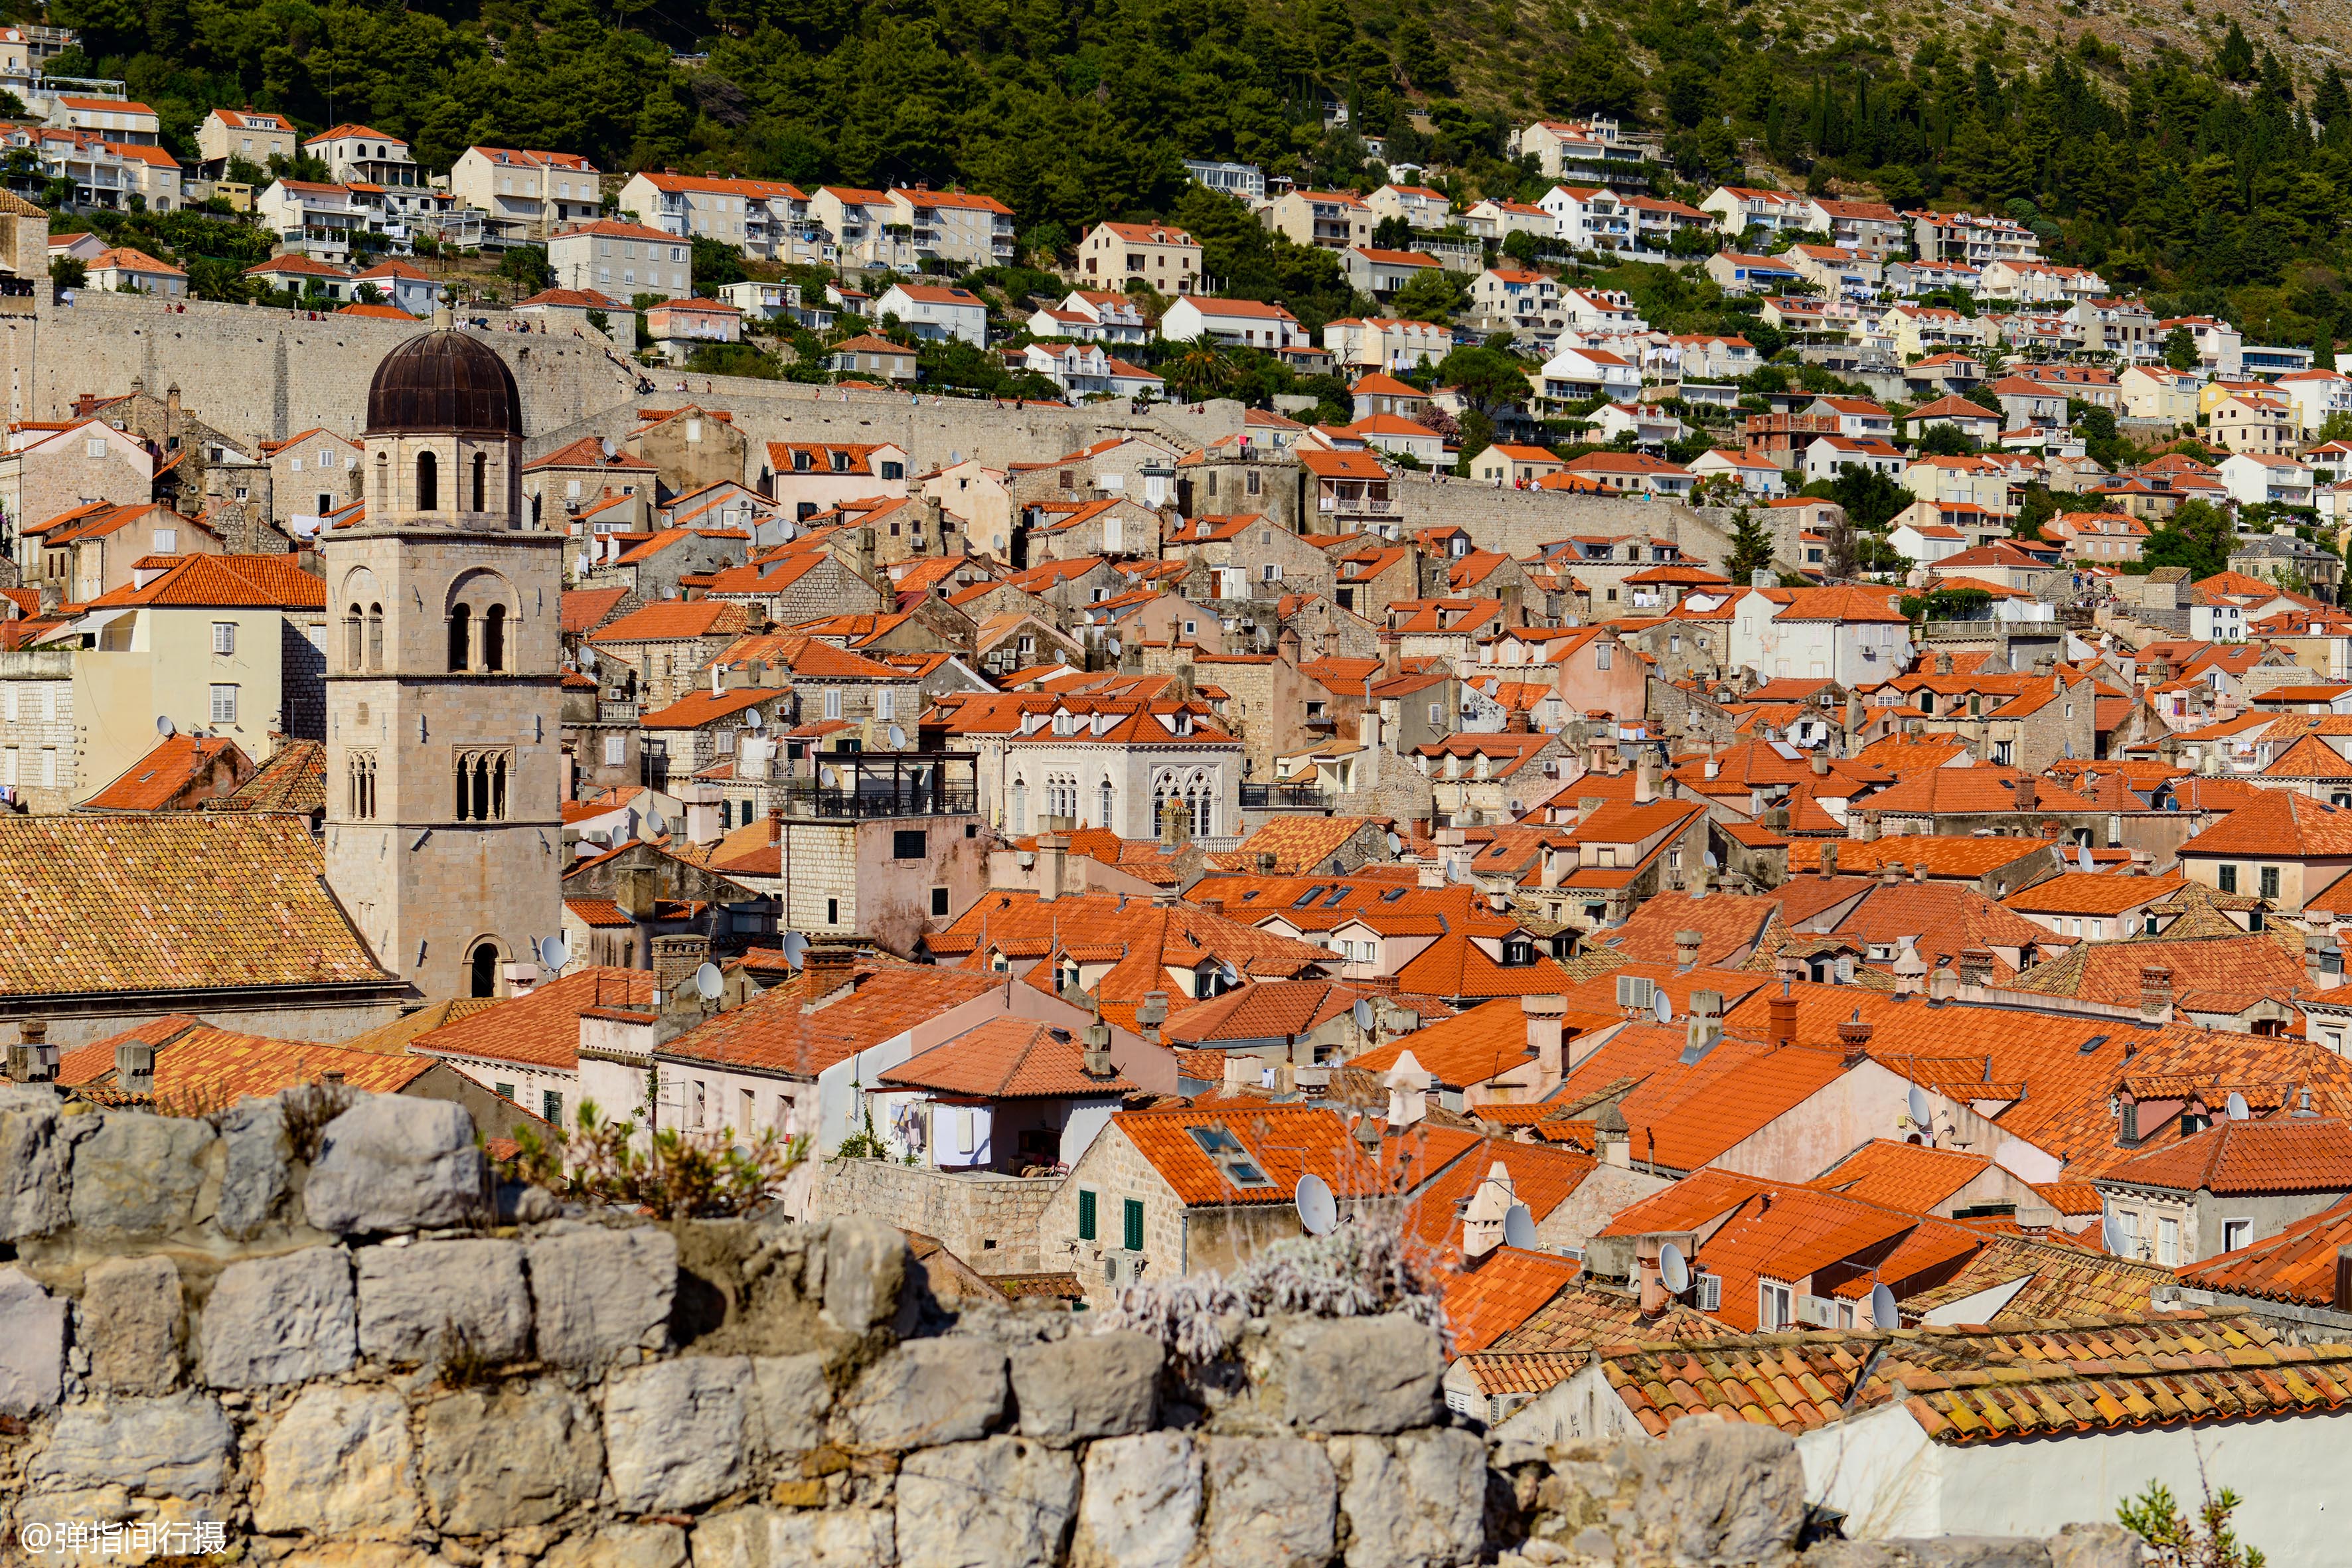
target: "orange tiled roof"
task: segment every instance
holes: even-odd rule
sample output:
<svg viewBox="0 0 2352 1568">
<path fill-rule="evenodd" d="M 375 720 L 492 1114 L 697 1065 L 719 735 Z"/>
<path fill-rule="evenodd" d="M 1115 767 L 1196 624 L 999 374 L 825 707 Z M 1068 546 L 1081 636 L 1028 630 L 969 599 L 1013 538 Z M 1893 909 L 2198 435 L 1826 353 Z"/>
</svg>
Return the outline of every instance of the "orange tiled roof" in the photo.
<svg viewBox="0 0 2352 1568">
<path fill-rule="evenodd" d="M 2193 1009 L 2236 1012 L 2259 996 L 2291 997 L 2309 985 L 2302 958 L 2272 931 L 2227 936 L 2083 942 L 2065 954 L 2018 976 L 2013 988 L 2137 1008 L 2142 995 L 2142 970 L 2152 967 L 2168 968 L 2176 1003 Z"/>
<path fill-rule="evenodd" d="M 1501 1247 L 1447 1279 L 1442 1303 L 1454 1334 L 1455 1354 L 1471 1354 L 1487 1348 L 1498 1337 L 1516 1329 L 1575 1278 L 1581 1266 L 1576 1261 L 1550 1254 Z"/>
<path fill-rule="evenodd" d="M 1926 1213 L 1947 1201 L 1993 1165 L 1990 1158 L 1956 1150 L 1944 1150 L 1888 1139 L 1874 1139 L 1853 1152 L 1808 1185 L 1913 1213 Z"/>
<path fill-rule="evenodd" d="M 812 1012 L 803 1012 L 807 984 L 804 973 L 709 1020 L 659 1047 L 663 1056 L 810 1078 L 859 1050 L 868 1048 L 1003 986 L 1003 977 L 987 972 L 863 959 L 856 965 L 854 989 Z"/>
<path fill-rule="evenodd" d="M 1186 1205 L 1289 1205 L 1300 1175 L 1315 1173 L 1341 1199 L 1378 1196 L 1413 1187 L 1485 1140 L 1471 1132 L 1423 1124 L 1384 1135 L 1381 1153 L 1373 1155 L 1357 1142 L 1345 1118 L 1328 1107 L 1251 1100 L 1244 1102 L 1122 1112 L 1106 1129 L 1122 1134 Z M 1228 1136 L 1236 1146 L 1222 1164 L 1193 1134 L 1197 1128 L 1215 1142 Z M 1252 1172 L 1266 1179 L 1263 1187 L 1250 1180 Z"/>
<path fill-rule="evenodd" d="M 748 621 L 748 611 L 742 604 L 723 600 L 673 600 L 649 604 L 604 625 L 592 634 L 589 640 L 599 643 L 679 640 L 740 634 Z"/>
<path fill-rule="evenodd" d="M 1066 1098 L 1137 1092 L 1137 1086 L 1118 1073 L 1097 1078 L 1085 1071 L 1085 1048 L 1066 1030 L 1027 1019 L 999 1017 L 878 1074 L 882 1085 L 922 1089 L 952 1095 L 995 1099 Z"/>
<path fill-rule="evenodd" d="M 568 1070 L 578 1068 L 579 1019 L 583 1013 L 594 1008 L 643 1008 L 650 1006 L 655 980 L 652 971 L 595 966 L 574 971 L 532 990 L 529 994 L 507 999 L 414 1037 L 409 1051 L 421 1055 L 459 1057 Z"/>
<path fill-rule="evenodd" d="M 2225 1117 L 2189 1138 L 2168 1141 L 2112 1164 L 2100 1173 L 2099 1181 L 2192 1192 L 2241 1194 L 2274 1193 L 2352 1192 L 2352 1128 L 2340 1119 L 2285 1116 L 2241 1121 Z"/>
<path fill-rule="evenodd" d="M 325 888 L 320 853 L 300 816 L 253 813 L 164 813 L 139 816 L 19 817 L 0 824 L 0 994 L 114 993 L 226 988 L 389 984 L 391 980 Z"/>
<path fill-rule="evenodd" d="M 2005 898 L 2003 906 L 2017 912 L 2114 917 L 2179 890 L 2185 880 L 2177 870 L 2155 878 L 2108 873 L 2071 871 Z"/>
<path fill-rule="evenodd" d="M 268 1096 L 290 1086 L 319 1081 L 327 1071 L 340 1071 L 349 1088 L 368 1092 L 396 1093 L 434 1064 L 414 1057 L 350 1049 L 306 1041 L 261 1037 L 200 1025 L 158 1041 L 152 1025 L 79 1047 L 60 1060 L 60 1082 L 79 1088 L 110 1079 L 114 1070 L 114 1046 L 128 1038 L 155 1044 L 153 1102 L 189 1110 L 229 1104 L 246 1095 Z"/>
<path fill-rule="evenodd" d="M 1343 848 L 1373 818 L 1362 816 L 1273 816 L 1234 848 L 1212 857 L 1214 862 L 1226 869 L 1259 871 L 1261 856 L 1271 854 L 1276 858 L 1271 873 L 1278 875 L 1309 874 Z"/>
<path fill-rule="evenodd" d="M 2352 1199 L 2287 1226 L 2283 1231 L 2231 1252 L 2221 1254 L 2180 1271 L 2179 1283 L 2192 1288 L 2329 1309 L 2335 1308 L 2338 1249 L 2352 1243 Z"/>
<path fill-rule="evenodd" d="M 107 786 L 80 804 L 83 810 L 145 813 L 163 810 L 190 788 L 208 776 L 216 762 L 230 758 L 233 767 L 246 763 L 241 749 L 230 739 L 175 734 L 164 740 Z"/>
<path fill-rule="evenodd" d="M 2180 846 L 2179 855 L 2305 858 L 2352 856 L 2352 812 L 2331 807 L 2299 793 L 2279 790 L 2263 792 Z"/>
</svg>

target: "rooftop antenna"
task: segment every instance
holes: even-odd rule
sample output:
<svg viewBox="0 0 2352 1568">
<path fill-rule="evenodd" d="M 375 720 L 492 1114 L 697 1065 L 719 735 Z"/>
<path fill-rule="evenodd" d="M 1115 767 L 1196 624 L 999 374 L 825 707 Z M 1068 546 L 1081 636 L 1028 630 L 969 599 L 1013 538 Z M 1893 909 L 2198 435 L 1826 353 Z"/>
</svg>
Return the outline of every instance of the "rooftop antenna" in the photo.
<svg viewBox="0 0 2352 1568">
<path fill-rule="evenodd" d="M 723 988 L 723 975 L 715 964 L 706 962 L 698 967 L 693 978 L 695 986 L 699 995 L 706 1001 L 715 1001 Z"/>
<path fill-rule="evenodd" d="M 1329 1185 L 1320 1177 L 1310 1173 L 1300 1175 L 1295 1189 L 1294 1203 L 1302 1226 L 1308 1234 L 1318 1236 L 1327 1235 L 1335 1227 L 1338 1218 L 1336 1201 Z"/>
<path fill-rule="evenodd" d="M 1537 1250 L 1538 1237 L 1531 1211 L 1528 1205 L 1515 1203 L 1507 1209 L 1504 1221 L 1504 1241 L 1507 1246 L 1522 1250 Z"/>
<path fill-rule="evenodd" d="M 570 959 L 569 945 L 561 934 L 543 938 L 538 944 L 538 954 L 542 964 L 549 969 L 560 971 Z"/>
<path fill-rule="evenodd" d="M 1674 1243 L 1666 1243 L 1660 1252 L 1659 1266 L 1662 1281 L 1670 1295 L 1679 1296 L 1689 1290 L 1691 1280 L 1690 1270 L 1680 1247 Z"/>
<path fill-rule="evenodd" d="M 1653 1010 L 1655 1022 L 1660 1025 L 1669 1025 L 1673 1020 L 1673 1006 L 1670 995 L 1663 989 L 1654 989 L 1653 993 Z"/>
<path fill-rule="evenodd" d="M 159 715 L 154 721 L 154 727 L 158 735 L 165 739 L 172 738 L 175 733 L 175 724 L 167 715 Z"/>
<path fill-rule="evenodd" d="M 2234 1121 L 2242 1121 L 2249 1119 L 2250 1111 L 2247 1102 L 2241 1092 L 2233 1090 L 2228 1096 L 2225 1108 L 2228 1119 Z"/>
<path fill-rule="evenodd" d="M 1900 1328 L 1899 1308 L 1891 1289 L 1882 1282 L 1874 1285 L 1870 1296 L 1870 1309 L 1873 1326 L 1883 1331 L 1891 1331 Z"/>
</svg>

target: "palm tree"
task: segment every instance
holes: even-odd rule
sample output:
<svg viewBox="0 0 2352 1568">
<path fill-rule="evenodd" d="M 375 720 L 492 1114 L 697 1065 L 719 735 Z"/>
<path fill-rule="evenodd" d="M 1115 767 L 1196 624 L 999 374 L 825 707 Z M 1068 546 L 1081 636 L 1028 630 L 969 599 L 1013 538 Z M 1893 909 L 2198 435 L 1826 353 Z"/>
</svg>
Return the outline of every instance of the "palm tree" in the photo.
<svg viewBox="0 0 2352 1568">
<path fill-rule="evenodd" d="M 1210 398 L 1233 386 L 1241 378 L 1238 367 L 1211 342 L 1197 340 L 1169 369 L 1166 379 L 1188 402 Z"/>
</svg>

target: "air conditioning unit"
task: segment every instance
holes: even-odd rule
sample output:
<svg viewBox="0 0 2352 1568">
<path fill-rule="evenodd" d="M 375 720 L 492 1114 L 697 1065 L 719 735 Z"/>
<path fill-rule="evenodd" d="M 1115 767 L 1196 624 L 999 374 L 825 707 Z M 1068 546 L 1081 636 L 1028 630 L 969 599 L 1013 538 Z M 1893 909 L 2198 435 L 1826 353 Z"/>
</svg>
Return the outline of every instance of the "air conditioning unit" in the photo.
<svg viewBox="0 0 2352 1568">
<path fill-rule="evenodd" d="M 1654 984 L 1650 978 L 1621 975 L 1616 980 L 1617 1001 L 1620 1007 L 1648 1008 L 1652 1006 Z"/>
<path fill-rule="evenodd" d="M 1698 1310 L 1709 1312 L 1718 1311 L 1721 1306 L 1722 1282 L 1720 1277 L 1708 1274 L 1699 1274 L 1696 1279 L 1694 1304 Z"/>
<path fill-rule="evenodd" d="M 1139 1282 L 1143 1275 L 1146 1260 L 1143 1254 L 1121 1249 L 1107 1251 L 1104 1256 L 1104 1275 L 1107 1285 L 1114 1289 L 1121 1289 Z"/>
<path fill-rule="evenodd" d="M 1796 1318 L 1799 1322 L 1816 1327 L 1830 1328 L 1837 1326 L 1837 1303 L 1831 1299 L 1810 1295 L 1798 1297 L 1796 1304 Z"/>
</svg>

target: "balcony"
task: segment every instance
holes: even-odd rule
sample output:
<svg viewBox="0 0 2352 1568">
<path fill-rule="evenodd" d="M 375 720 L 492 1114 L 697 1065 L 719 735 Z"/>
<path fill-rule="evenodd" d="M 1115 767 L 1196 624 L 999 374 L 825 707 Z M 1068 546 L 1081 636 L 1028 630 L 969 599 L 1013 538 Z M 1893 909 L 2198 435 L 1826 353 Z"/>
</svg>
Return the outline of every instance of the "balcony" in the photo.
<svg viewBox="0 0 2352 1568">
<path fill-rule="evenodd" d="M 971 816 L 978 813 L 977 753 L 937 752 L 822 752 L 805 761 L 813 776 L 792 778 L 779 785 L 787 816 L 794 819 L 845 820 L 934 816 Z"/>
<path fill-rule="evenodd" d="M 1290 811 L 1328 814 L 1334 807 L 1334 798 L 1313 784 L 1244 784 L 1239 786 L 1242 811 Z"/>
</svg>

